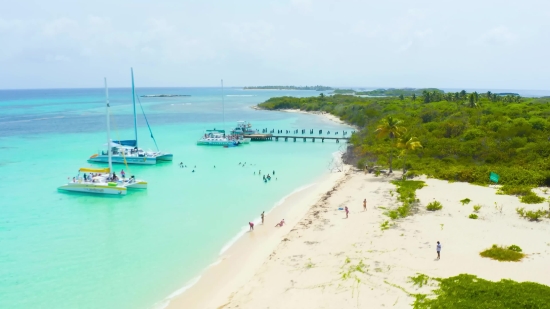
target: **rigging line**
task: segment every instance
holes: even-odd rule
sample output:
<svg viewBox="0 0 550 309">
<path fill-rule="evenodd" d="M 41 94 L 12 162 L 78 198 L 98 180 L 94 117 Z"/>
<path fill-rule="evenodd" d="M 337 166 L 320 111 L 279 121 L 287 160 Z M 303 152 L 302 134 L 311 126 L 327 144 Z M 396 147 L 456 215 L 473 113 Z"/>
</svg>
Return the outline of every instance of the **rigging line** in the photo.
<svg viewBox="0 0 550 309">
<path fill-rule="evenodd" d="M 122 141 L 121 140 L 119 136 L 118 131 L 116 128 L 116 123 L 115 118 L 110 115 L 112 115 L 109 109 L 109 116 L 112 120 L 115 133 L 117 136 L 118 141 Z M 129 174 L 130 176 L 131 174 L 131 172 L 126 159 L 124 148 L 121 148 L 124 150 L 121 152 L 123 159 L 123 161 L 126 167 Z M 110 143 L 107 147 L 111 147 Z M 111 142 L 110 140 L 109 143 Z M 108 150 L 110 150 L 109 148 Z"/>
<path fill-rule="evenodd" d="M 158 152 L 159 151 L 160 151 L 158 147 L 157 143 L 153 135 L 152 129 L 151 129 L 147 118 L 141 103 L 138 95 L 134 94 L 137 98 L 141 109 L 150 133 L 150 135 L 154 142 Z"/>
</svg>

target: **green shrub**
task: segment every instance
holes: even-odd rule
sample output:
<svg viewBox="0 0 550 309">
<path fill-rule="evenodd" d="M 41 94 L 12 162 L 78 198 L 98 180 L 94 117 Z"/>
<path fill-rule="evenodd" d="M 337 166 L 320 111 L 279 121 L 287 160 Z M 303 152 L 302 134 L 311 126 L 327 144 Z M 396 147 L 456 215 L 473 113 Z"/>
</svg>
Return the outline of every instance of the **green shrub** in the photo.
<svg viewBox="0 0 550 309">
<path fill-rule="evenodd" d="M 530 193 L 523 196 L 521 196 L 520 200 L 522 203 L 531 204 L 536 204 L 541 203 L 545 201 L 545 198 L 541 197 L 537 195 L 533 192 L 531 191 Z"/>
<path fill-rule="evenodd" d="M 479 205 L 474 205 L 473 207 L 475 213 L 476 211 L 476 213 L 480 211 L 478 210 L 480 210 L 482 206 L 478 204 Z"/>
<path fill-rule="evenodd" d="M 418 285 L 419 289 L 420 288 L 427 284 L 429 279 L 430 279 L 429 276 L 423 274 L 417 273 L 417 276 L 410 276 L 408 281 L 413 283 L 413 285 Z"/>
<path fill-rule="evenodd" d="M 381 174 L 382 173 L 378 170 L 375 170 L 374 173 L 376 177 L 380 176 Z"/>
<path fill-rule="evenodd" d="M 476 214 L 470 214 L 469 217 L 471 219 L 478 219 L 478 215 Z"/>
<path fill-rule="evenodd" d="M 389 229 L 390 226 L 389 221 L 387 221 L 387 220 L 383 222 L 380 226 L 381 230 L 385 230 Z"/>
<path fill-rule="evenodd" d="M 497 194 L 505 195 L 509 195 L 524 196 L 532 193 L 531 189 L 533 188 L 529 186 L 520 186 L 508 185 L 504 185 L 497 190 Z"/>
<path fill-rule="evenodd" d="M 516 211 L 519 216 L 520 214 L 520 217 L 525 217 L 525 211 L 523 207 L 521 208 L 516 208 Z"/>
<path fill-rule="evenodd" d="M 397 210 L 391 210 L 387 212 L 386 215 L 392 219 L 392 220 L 396 220 L 399 216 L 399 214 Z"/>
<path fill-rule="evenodd" d="M 541 210 L 536 210 L 538 211 L 529 211 L 525 212 L 525 217 L 529 219 L 531 221 L 539 221 L 541 217 L 543 217 L 545 213 L 545 212 Z"/>
<path fill-rule="evenodd" d="M 483 251 L 479 254 L 483 257 L 489 258 L 500 261 L 519 261 L 526 255 L 524 254 L 510 249 L 506 247 L 498 246 L 495 244 L 490 248 Z"/>
<path fill-rule="evenodd" d="M 461 202 L 463 206 L 466 204 L 468 204 L 472 201 L 468 198 L 466 198 L 462 200 L 459 201 Z"/>
<path fill-rule="evenodd" d="M 417 202 L 416 194 L 416 190 L 417 190 L 425 186 L 425 184 L 423 181 L 403 180 L 393 181 L 391 182 L 397 187 L 396 191 L 399 195 L 398 196 L 398 200 L 403 204 L 395 210 L 391 210 L 397 212 L 398 217 L 402 218 L 406 217 L 410 215 L 413 204 Z M 388 211 L 388 215 L 393 219 L 391 215 Z"/>
<path fill-rule="evenodd" d="M 430 203 L 429 203 L 426 208 L 429 211 L 434 211 L 441 210 L 443 206 L 442 205 L 439 201 L 434 201 Z"/>
<path fill-rule="evenodd" d="M 527 211 L 526 212 L 524 208 L 516 208 L 516 211 L 520 217 L 528 219 L 531 221 L 539 221 L 540 219 L 546 215 L 550 215 L 550 211 L 547 211 L 540 209 L 536 211 L 532 211 L 532 210 Z"/>
<path fill-rule="evenodd" d="M 519 246 L 515 245 L 512 245 L 508 247 L 508 250 L 511 250 L 517 252 L 522 252 L 522 250 Z"/>
<path fill-rule="evenodd" d="M 536 309 L 548 308 L 550 303 L 550 287 L 545 285 L 532 282 L 517 282 L 507 279 L 496 282 L 489 281 L 470 274 L 461 274 L 457 276 L 446 278 L 432 278 L 432 282 L 439 282 L 439 287 L 429 295 L 415 294 L 416 299 L 413 305 L 413 309 L 444 308 L 531 308 Z"/>
</svg>

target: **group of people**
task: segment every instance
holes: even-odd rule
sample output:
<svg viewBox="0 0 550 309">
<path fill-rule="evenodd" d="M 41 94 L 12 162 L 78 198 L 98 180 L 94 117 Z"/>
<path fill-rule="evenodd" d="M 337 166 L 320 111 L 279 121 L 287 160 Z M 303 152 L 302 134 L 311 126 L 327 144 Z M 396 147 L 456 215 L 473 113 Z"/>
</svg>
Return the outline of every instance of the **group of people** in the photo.
<svg viewBox="0 0 550 309">
<path fill-rule="evenodd" d="M 96 183 L 97 182 L 101 182 L 101 178 L 102 174 L 98 173 L 84 173 L 82 177 L 83 178 L 77 177 L 73 177 L 73 182 L 81 181 L 88 182 Z M 120 174 L 121 178 L 118 177 L 114 171 L 112 174 L 108 174 L 106 178 L 107 181 L 117 181 L 124 180 L 125 180 L 126 176 L 124 170 L 121 170 Z M 133 176 L 129 179 L 131 180 L 135 177 Z"/>
<path fill-rule="evenodd" d="M 283 218 L 280 222 L 275 225 L 275 227 L 281 227 L 285 224 L 285 220 Z M 262 225 L 264 224 L 265 216 L 265 211 L 261 213 L 261 221 Z M 254 224 L 253 222 L 249 222 L 249 231 L 253 231 L 254 229 Z"/>
</svg>

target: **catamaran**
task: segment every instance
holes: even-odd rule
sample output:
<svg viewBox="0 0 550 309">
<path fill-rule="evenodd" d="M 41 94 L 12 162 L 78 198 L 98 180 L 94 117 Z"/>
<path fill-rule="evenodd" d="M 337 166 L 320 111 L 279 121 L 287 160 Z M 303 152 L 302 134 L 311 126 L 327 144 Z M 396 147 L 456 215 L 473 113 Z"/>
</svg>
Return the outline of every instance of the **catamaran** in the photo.
<svg viewBox="0 0 550 309">
<path fill-rule="evenodd" d="M 115 175 L 111 176 L 110 172 L 112 171 L 112 161 L 110 148 L 107 153 L 109 168 L 99 168 L 95 169 L 89 168 L 80 168 L 77 176 L 64 185 L 57 188 L 60 190 L 87 193 L 118 195 L 127 195 L 127 187 L 120 183 L 116 182 L 117 179 Z M 106 108 L 107 128 L 107 139 L 110 143 L 110 127 L 109 104 L 107 82 L 106 77 L 105 80 Z M 80 176 L 80 172 L 84 172 L 83 177 Z M 109 175 L 106 178 L 105 175 Z"/>
<path fill-rule="evenodd" d="M 197 145 L 209 145 L 214 146 L 235 147 L 241 144 L 249 143 L 250 139 L 243 138 L 244 136 L 235 134 L 227 135 L 225 130 L 214 129 L 212 130 L 206 130 L 202 137 L 197 141 Z M 224 99 L 223 90 L 223 80 L 221 80 L 222 100 L 222 111 L 224 127 L 225 127 Z"/>
<path fill-rule="evenodd" d="M 131 70 L 132 92 L 133 113 L 134 119 L 134 126 L 135 140 L 117 140 L 111 141 L 106 145 L 108 149 L 107 151 L 102 151 L 91 156 L 88 160 L 90 162 L 95 162 L 106 163 L 108 159 L 108 154 L 110 151 L 112 163 L 127 164 L 153 165 L 160 161 L 173 161 L 173 154 L 160 152 L 153 135 L 146 116 L 140 101 L 139 103 L 144 116 L 152 138 L 158 151 L 145 151 L 138 147 L 137 122 L 136 103 L 136 97 L 134 84 L 133 67 Z"/>
<path fill-rule="evenodd" d="M 234 147 L 239 145 L 240 143 L 238 139 L 231 136 L 226 136 L 225 130 L 218 130 L 215 129 L 211 130 L 206 130 L 206 131 L 202 138 L 197 141 L 197 145 L 204 145 L 223 146 Z"/>
</svg>

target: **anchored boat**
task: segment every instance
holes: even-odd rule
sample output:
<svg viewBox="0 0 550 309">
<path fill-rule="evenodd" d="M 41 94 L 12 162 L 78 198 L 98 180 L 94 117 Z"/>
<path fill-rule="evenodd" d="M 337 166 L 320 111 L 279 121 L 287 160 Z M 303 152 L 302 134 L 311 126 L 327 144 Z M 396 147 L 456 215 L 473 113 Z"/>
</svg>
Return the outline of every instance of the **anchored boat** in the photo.
<svg viewBox="0 0 550 309">
<path fill-rule="evenodd" d="M 137 122 L 136 105 L 136 99 L 134 83 L 133 69 L 131 69 L 132 91 L 133 112 L 134 120 L 134 126 L 135 140 L 119 140 L 111 141 L 106 145 L 108 149 L 107 151 L 102 151 L 91 156 L 88 160 L 88 162 L 106 163 L 108 159 L 107 153 L 111 151 L 112 163 L 123 164 L 129 164 L 152 165 L 160 161 L 173 161 L 173 154 L 160 152 L 157 145 L 142 106 L 138 98 L 141 109 L 144 116 L 152 138 L 158 151 L 145 151 L 138 147 Z"/>
<path fill-rule="evenodd" d="M 109 164 L 109 168 L 80 168 L 77 175 L 71 180 L 69 179 L 68 183 L 59 187 L 58 190 L 86 193 L 116 195 L 127 195 L 127 188 L 136 189 L 147 189 L 147 182 L 142 180 L 136 180 L 134 175 L 127 179 L 123 176 L 121 180 L 113 171 L 112 164 L 112 156 L 109 148 L 107 151 L 107 161 Z M 110 137 L 110 125 L 109 104 L 107 82 L 105 78 L 106 107 L 107 127 L 107 139 L 111 144 Z M 81 171 L 84 175 L 80 175 Z"/>
<path fill-rule="evenodd" d="M 239 140 L 230 136 L 225 136 L 225 130 L 219 130 L 213 129 L 215 130 L 206 130 L 206 131 L 202 138 L 197 141 L 197 145 L 201 145 L 222 146 L 230 146 L 228 147 L 237 146 L 240 144 Z"/>
</svg>

